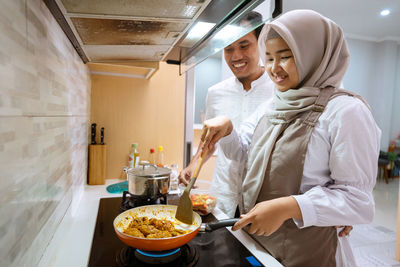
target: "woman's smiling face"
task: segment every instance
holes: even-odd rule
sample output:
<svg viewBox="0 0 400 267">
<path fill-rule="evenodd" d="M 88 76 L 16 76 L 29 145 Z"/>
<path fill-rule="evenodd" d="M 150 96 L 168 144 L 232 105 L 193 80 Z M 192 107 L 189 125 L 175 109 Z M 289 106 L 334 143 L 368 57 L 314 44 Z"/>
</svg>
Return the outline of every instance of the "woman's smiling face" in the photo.
<svg viewBox="0 0 400 267">
<path fill-rule="evenodd" d="M 281 38 L 274 38 L 266 41 L 266 62 L 265 67 L 267 72 L 272 80 L 276 84 L 278 91 L 284 92 L 290 89 L 296 89 L 299 83 L 299 78 L 298 73 L 293 54 L 286 42 Z"/>
</svg>

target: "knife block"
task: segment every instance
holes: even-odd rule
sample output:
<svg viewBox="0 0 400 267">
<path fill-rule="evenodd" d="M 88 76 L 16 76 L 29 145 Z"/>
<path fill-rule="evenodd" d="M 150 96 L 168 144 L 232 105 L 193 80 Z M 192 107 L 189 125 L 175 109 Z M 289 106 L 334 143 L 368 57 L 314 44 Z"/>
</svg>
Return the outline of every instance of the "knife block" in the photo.
<svg viewBox="0 0 400 267">
<path fill-rule="evenodd" d="M 87 181 L 89 185 L 101 185 L 105 184 L 106 170 L 106 145 L 89 145 L 89 152 L 88 177 L 88 181 Z"/>
</svg>

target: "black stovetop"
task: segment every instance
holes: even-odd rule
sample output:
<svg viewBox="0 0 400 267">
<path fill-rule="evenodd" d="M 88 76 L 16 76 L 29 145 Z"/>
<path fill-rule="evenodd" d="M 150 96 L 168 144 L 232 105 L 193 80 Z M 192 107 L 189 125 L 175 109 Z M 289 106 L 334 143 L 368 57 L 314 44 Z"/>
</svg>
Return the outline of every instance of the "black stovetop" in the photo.
<svg viewBox="0 0 400 267">
<path fill-rule="evenodd" d="M 190 249 L 194 249 L 198 255 L 194 266 L 205 266 L 209 267 L 220 266 L 263 266 L 225 227 L 208 233 L 198 233 L 196 237 L 188 243 Z M 114 231 L 113 224 L 114 218 L 121 212 L 120 208 L 122 200 L 121 196 L 116 198 L 101 198 L 97 218 L 92 244 L 88 266 L 121 266 L 119 260 L 121 256 L 134 249 L 127 246 L 119 240 Z M 214 221 L 217 219 L 211 214 L 202 217 L 202 222 L 208 222 Z M 157 266 L 155 265 L 145 264 L 136 260 L 127 266 Z M 182 264 L 175 261 L 164 266 L 188 266 L 189 264 Z M 182 247 L 182 255 L 188 248 Z"/>
</svg>

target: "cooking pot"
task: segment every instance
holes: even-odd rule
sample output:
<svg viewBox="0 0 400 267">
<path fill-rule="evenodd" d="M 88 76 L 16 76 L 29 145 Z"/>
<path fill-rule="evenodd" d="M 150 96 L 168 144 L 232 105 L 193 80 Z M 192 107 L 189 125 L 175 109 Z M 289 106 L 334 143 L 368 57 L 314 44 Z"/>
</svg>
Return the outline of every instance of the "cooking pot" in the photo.
<svg viewBox="0 0 400 267">
<path fill-rule="evenodd" d="M 222 220 L 215 222 L 204 224 L 200 223 L 202 222 L 200 215 L 193 211 L 193 222 L 191 225 L 183 223 L 176 219 L 175 216 L 177 206 L 173 205 L 149 205 L 135 208 L 126 211 L 120 214 L 115 218 L 113 223 L 115 231 L 119 239 L 127 245 L 134 248 L 150 251 L 160 251 L 173 249 L 182 246 L 192 240 L 199 231 L 204 232 L 209 232 L 223 227 L 232 226 L 239 220 L 239 218 Z M 144 217 L 160 219 L 164 219 L 173 222 L 176 229 L 184 230 L 188 232 L 185 234 L 167 238 L 142 238 L 129 235 L 123 233 L 123 222 L 128 216 L 137 217 Z"/>
<path fill-rule="evenodd" d="M 168 193 L 169 187 L 171 170 L 167 168 L 159 167 L 155 165 L 149 164 L 145 164 L 135 168 L 129 168 L 127 171 L 128 187 L 129 193 L 133 195 L 146 197 L 151 198 L 157 198 L 160 194 L 164 195 Z"/>
</svg>

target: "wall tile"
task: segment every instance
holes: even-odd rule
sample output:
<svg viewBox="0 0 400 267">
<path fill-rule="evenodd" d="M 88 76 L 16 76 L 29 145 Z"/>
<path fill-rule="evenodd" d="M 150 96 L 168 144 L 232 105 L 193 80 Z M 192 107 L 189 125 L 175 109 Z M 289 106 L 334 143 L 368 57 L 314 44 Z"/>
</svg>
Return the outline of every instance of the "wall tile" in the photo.
<svg viewBox="0 0 400 267">
<path fill-rule="evenodd" d="M 26 1 L 2 1 L 0 12 L 0 76 L 2 82 L 0 86 L 0 215 L 0 266 L 34 266 L 39 260 L 65 212 L 75 195 L 74 191 L 83 187 L 86 181 L 87 165 L 87 146 L 90 88 L 90 77 L 87 69 L 42 1 L 38 0 Z"/>
</svg>

